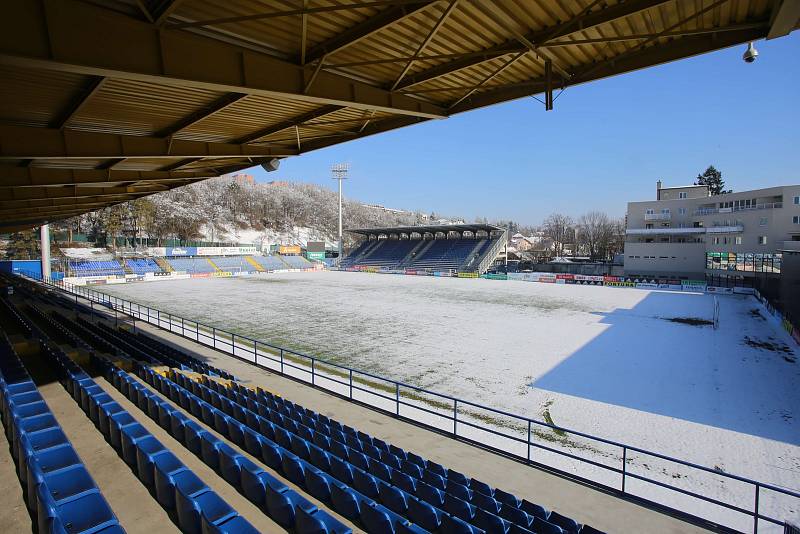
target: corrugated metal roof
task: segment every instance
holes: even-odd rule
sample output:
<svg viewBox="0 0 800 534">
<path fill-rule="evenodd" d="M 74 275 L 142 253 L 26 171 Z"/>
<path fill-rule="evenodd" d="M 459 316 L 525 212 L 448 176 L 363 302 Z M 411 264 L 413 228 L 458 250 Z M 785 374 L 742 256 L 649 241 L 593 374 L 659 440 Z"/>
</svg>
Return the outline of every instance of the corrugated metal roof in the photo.
<svg viewBox="0 0 800 534">
<path fill-rule="evenodd" d="M 251 166 L 267 159 L 300 153 L 392 129 L 513 99 L 538 94 L 765 37 L 778 14 L 774 0 L 471 0 L 309 0 L 304 3 L 286 0 L 126 0 L 45 2 L 38 7 L 24 0 L 10 0 L 0 26 L 0 133 L 10 137 L 0 148 L 7 185 L 110 183 L 158 184 L 169 187 Z M 50 216 L 13 221 L 4 216 L 0 206 L 0 223 L 8 227 L 37 224 Z M 108 139 L 66 136 L 59 142 L 58 132 L 99 132 Z M 29 127 L 20 138 L 17 130 L 1 130 L 10 125 Z M 797 28 L 797 21 L 782 20 L 782 28 Z M 41 144 L 37 145 L 36 127 L 42 131 Z"/>
</svg>

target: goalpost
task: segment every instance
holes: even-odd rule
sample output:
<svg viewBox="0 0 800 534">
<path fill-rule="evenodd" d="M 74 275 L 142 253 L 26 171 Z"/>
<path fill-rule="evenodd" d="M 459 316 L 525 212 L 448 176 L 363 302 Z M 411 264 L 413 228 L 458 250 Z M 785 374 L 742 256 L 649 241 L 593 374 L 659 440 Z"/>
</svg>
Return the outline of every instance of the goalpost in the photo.
<svg viewBox="0 0 800 534">
<path fill-rule="evenodd" d="M 719 323 L 720 309 L 718 298 L 716 295 L 713 298 L 713 327 L 716 331 L 719 327 Z"/>
</svg>

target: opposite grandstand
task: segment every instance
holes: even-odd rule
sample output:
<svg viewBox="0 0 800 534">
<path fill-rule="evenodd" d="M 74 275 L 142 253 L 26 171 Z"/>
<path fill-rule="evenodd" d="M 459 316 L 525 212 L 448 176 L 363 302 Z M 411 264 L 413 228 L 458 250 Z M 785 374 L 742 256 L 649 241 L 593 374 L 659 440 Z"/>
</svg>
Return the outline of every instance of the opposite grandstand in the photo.
<svg viewBox="0 0 800 534">
<path fill-rule="evenodd" d="M 481 274 L 489 268 L 507 242 L 506 231 L 496 226 L 477 224 L 450 224 L 444 225 L 352 229 L 348 231 L 366 238 L 338 265 L 343 268 L 375 268 L 387 270 L 406 270 L 445 273 L 471 272 Z"/>
</svg>

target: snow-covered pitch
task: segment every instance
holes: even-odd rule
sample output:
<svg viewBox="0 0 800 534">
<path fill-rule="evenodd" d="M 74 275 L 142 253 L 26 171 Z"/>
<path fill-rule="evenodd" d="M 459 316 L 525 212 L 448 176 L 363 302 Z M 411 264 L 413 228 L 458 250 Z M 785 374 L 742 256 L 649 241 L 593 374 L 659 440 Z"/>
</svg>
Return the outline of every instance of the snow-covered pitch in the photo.
<svg viewBox="0 0 800 534">
<path fill-rule="evenodd" d="M 714 295 L 637 289 L 486 280 L 382 275 L 342 272 L 314 272 L 225 279 L 182 280 L 169 283 L 107 286 L 102 291 L 175 314 L 377 374 L 485 405 L 660 453 L 797 491 L 800 487 L 800 364 L 795 344 L 751 296 L 720 295 L 719 329 L 712 328 Z M 729 480 L 699 477 L 655 459 L 634 455 L 630 468 L 707 495 L 733 500 L 744 508 L 752 508 L 752 492 Z M 576 442 L 553 443 L 580 451 L 581 457 L 607 458 L 618 454 L 588 443 Z M 743 529 L 751 528 L 729 513 L 711 508 L 696 511 Z M 787 512 L 793 506 L 773 496 L 775 511 Z M 569 469 L 558 457 L 540 457 L 544 461 Z M 677 500 L 675 506 L 700 506 Z"/>
</svg>

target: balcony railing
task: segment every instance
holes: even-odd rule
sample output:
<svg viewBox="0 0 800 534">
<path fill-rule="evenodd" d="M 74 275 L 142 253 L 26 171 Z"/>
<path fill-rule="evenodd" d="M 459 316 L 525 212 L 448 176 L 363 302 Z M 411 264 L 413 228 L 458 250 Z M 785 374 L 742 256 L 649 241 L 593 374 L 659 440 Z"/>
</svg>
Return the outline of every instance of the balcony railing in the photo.
<svg viewBox="0 0 800 534">
<path fill-rule="evenodd" d="M 644 219 L 646 221 L 652 221 L 671 220 L 671 213 L 653 213 L 651 214 L 645 214 Z"/>
<path fill-rule="evenodd" d="M 775 202 L 773 203 L 765 203 L 746 206 L 739 206 L 724 208 L 700 208 L 694 211 L 693 215 L 698 216 L 722 213 L 731 213 L 741 211 L 745 211 L 767 209 L 779 209 L 783 207 L 783 202 Z"/>
</svg>

